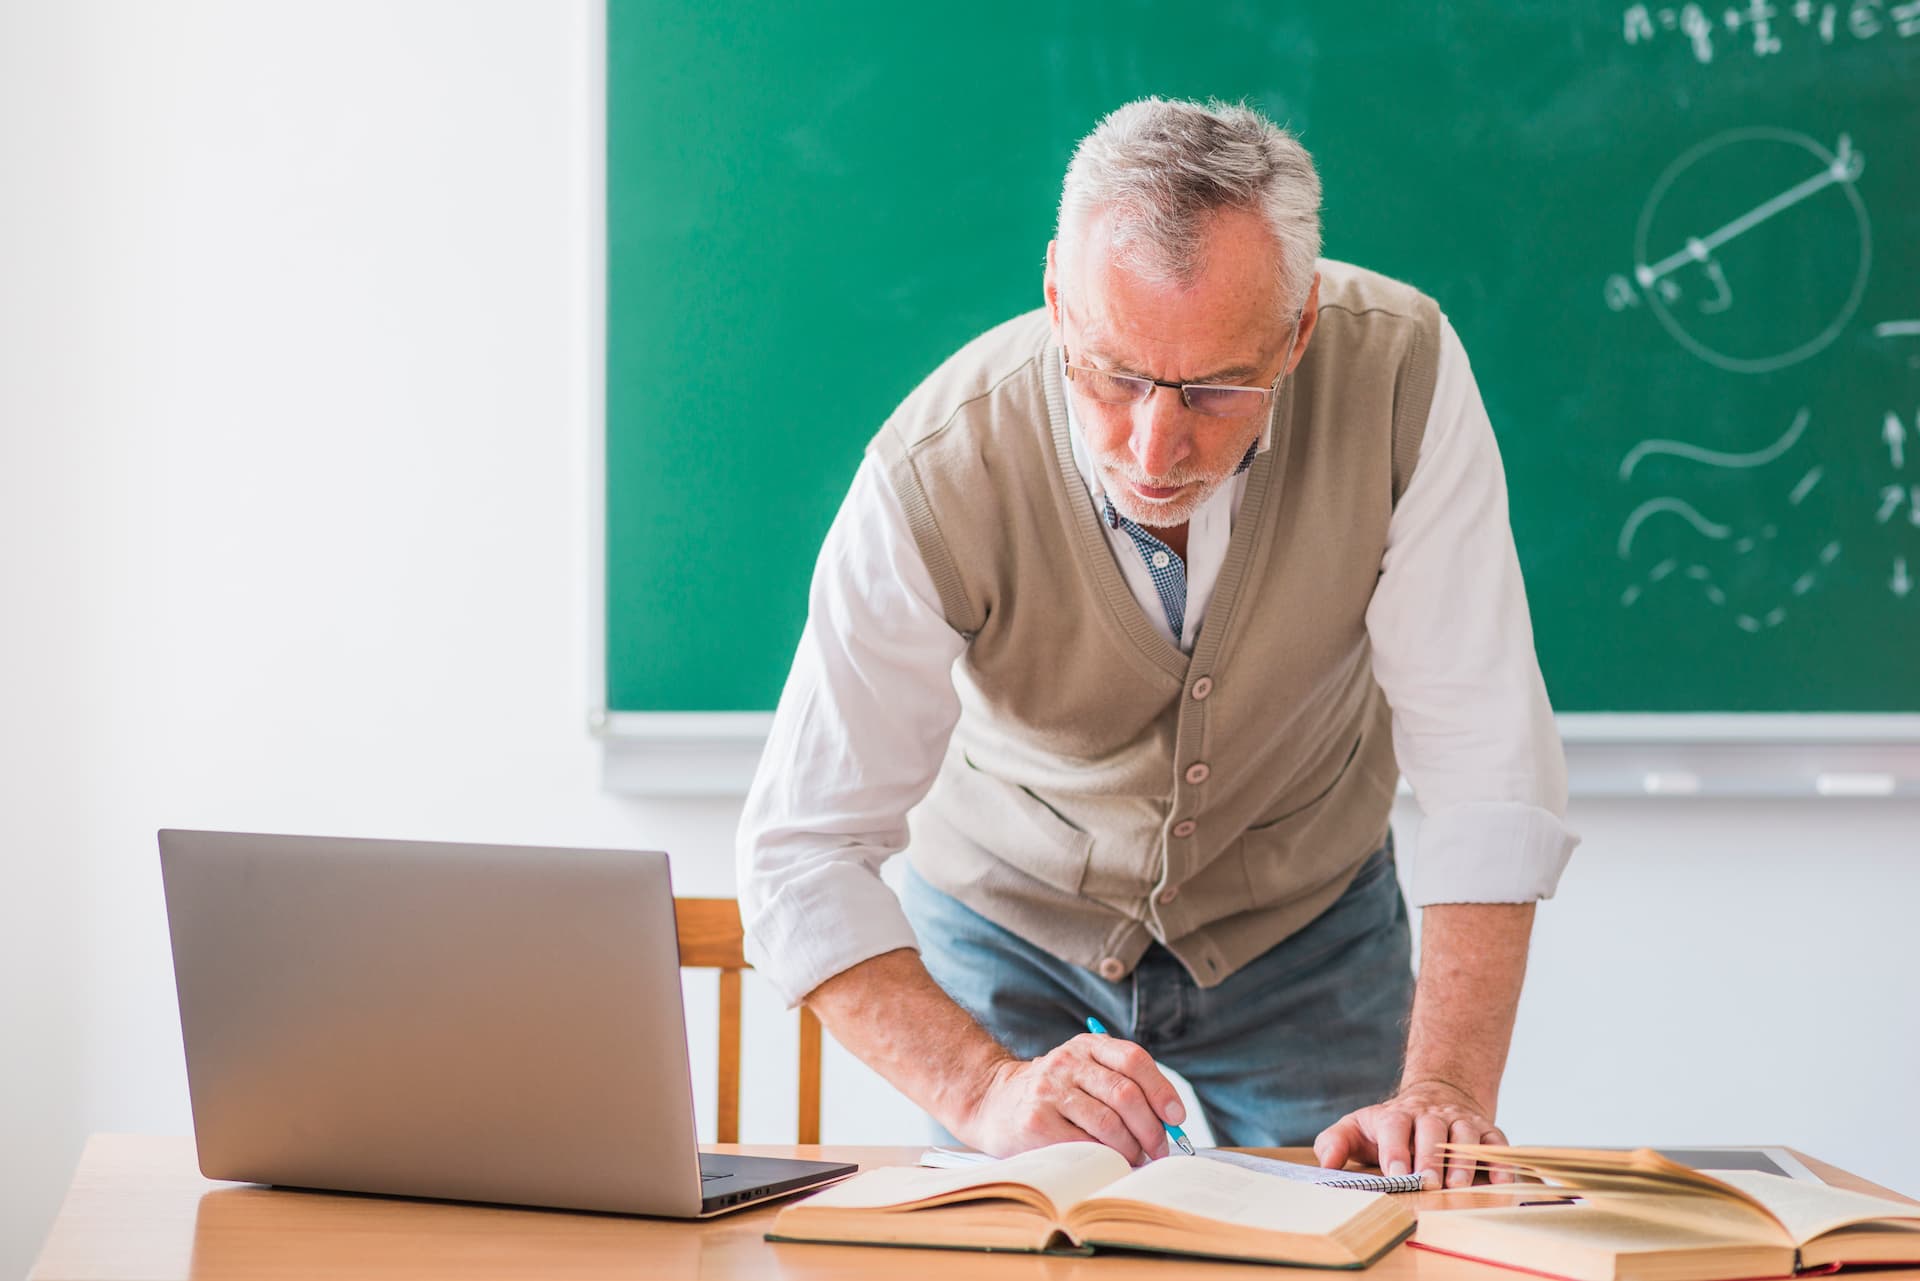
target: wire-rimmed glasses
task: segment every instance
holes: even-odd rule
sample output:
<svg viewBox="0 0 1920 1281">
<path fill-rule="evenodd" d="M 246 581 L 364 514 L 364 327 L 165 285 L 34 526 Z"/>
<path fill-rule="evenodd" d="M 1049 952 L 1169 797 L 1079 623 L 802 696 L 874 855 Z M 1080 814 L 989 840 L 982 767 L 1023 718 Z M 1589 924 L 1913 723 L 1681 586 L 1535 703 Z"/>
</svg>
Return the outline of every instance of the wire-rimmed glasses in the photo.
<svg viewBox="0 0 1920 1281">
<path fill-rule="evenodd" d="M 1121 406 L 1137 404 L 1147 399 L 1157 386 L 1177 389 L 1186 408 L 1209 417 L 1238 418 L 1257 414 L 1267 407 L 1285 371 L 1266 387 L 1200 383 L 1181 383 L 1096 369 L 1067 362 L 1064 367 L 1067 376 L 1082 393 L 1098 403 Z"/>
</svg>

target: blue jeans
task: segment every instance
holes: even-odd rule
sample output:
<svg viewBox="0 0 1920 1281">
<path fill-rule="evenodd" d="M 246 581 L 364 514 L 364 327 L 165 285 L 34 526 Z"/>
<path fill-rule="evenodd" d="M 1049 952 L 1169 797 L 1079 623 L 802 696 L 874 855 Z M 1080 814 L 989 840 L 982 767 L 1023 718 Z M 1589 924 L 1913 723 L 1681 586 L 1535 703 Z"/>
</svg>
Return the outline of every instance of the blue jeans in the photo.
<svg viewBox="0 0 1920 1281">
<path fill-rule="evenodd" d="M 908 870 L 902 898 L 928 970 L 941 987 L 1014 1054 L 1035 1058 L 1086 1029 L 1086 1018 L 1093 1014 L 1114 1034 L 1135 1041 L 1189 1081 L 1217 1144 L 1224 1146 L 1305 1146 L 1341 1115 L 1386 1098 L 1397 1083 L 1413 987 L 1409 922 L 1389 843 L 1368 859 L 1345 894 L 1313 921 L 1212 988 L 1201 988 L 1165 947 L 1152 943 L 1132 974 L 1115 984 L 1059 959 L 975 913 Z"/>
</svg>

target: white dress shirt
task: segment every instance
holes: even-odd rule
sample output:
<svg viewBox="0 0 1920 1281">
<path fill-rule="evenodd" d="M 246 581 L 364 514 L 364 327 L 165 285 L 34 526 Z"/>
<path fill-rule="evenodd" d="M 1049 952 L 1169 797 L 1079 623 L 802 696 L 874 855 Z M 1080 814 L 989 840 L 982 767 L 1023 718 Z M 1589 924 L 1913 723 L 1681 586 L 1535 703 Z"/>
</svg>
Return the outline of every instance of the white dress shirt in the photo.
<svg viewBox="0 0 1920 1281">
<path fill-rule="evenodd" d="M 887 951 L 917 945 L 907 919 L 878 869 L 908 841 L 907 813 L 930 790 L 960 711 L 950 672 L 966 643 L 949 625 L 902 508 L 870 455 L 863 462 L 822 546 L 811 585 L 809 615 L 738 830 L 735 856 L 748 957 L 791 1005 L 845 968 Z M 1523 902 L 1551 896 L 1577 839 L 1565 826 L 1565 761 L 1535 654 L 1521 573 L 1508 522 L 1504 473 L 1494 435 L 1462 344 L 1444 317 L 1434 395 L 1415 470 L 1392 514 L 1381 571 L 1366 617 L 1375 675 L 1390 705 L 1397 760 L 1425 814 L 1411 866 L 1411 902 Z M 1248 479 L 1243 473 L 1222 485 L 1189 521 L 1184 633 L 1176 638 L 1143 559 L 1126 532 L 1103 524 L 1112 553 L 1139 606 L 1175 644 L 1190 652 L 1223 564 Z M 1067 396 L 1075 462 L 1094 504 L 1099 486 Z"/>
</svg>

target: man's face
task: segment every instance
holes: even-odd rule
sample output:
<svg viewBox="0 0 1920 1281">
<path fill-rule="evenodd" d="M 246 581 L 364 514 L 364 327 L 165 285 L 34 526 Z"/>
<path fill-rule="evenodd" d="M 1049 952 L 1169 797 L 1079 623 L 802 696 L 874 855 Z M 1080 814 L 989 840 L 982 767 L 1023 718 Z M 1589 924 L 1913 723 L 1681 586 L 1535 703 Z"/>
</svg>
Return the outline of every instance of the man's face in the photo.
<svg viewBox="0 0 1920 1281">
<path fill-rule="evenodd" d="M 1276 277 L 1276 244 L 1256 214 L 1224 209 L 1210 218 L 1203 273 L 1191 286 L 1152 284 L 1115 265 L 1107 214 L 1096 214 L 1062 256 L 1058 244 L 1049 246 L 1046 292 L 1056 340 L 1072 364 L 1175 382 L 1270 386 L 1282 372 L 1295 326 L 1283 309 Z M 1216 418 L 1188 410 L 1176 388 L 1157 387 L 1145 400 L 1133 405 L 1111 405 L 1078 395 L 1074 409 L 1105 489 L 1122 515 L 1147 527 L 1181 526 L 1229 478 L 1266 425 L 1272 404 L 1245 418 Z M 1312 299 L 1293 345 L 1293 363 L 1304 350 L 1314 311 Z"/>
</svg>

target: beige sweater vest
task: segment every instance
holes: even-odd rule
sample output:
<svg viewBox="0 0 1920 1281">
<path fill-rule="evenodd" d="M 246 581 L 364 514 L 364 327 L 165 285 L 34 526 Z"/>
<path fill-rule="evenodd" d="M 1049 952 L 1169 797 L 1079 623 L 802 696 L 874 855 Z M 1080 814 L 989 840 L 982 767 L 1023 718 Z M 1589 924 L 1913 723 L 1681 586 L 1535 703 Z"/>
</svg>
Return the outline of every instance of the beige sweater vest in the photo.
<svg viewBox="0 0 1920 1281">
<path fill-rule="evenodd" d="M 1330 907 L 1385 836 L 1397 774 L 1386 702 L 1372 675 L 1365 615 L 1381 567 L 1392 509 L 1416 462 L 1433 390 L 1439 342 L 1439 309 L 1415 289 L 1349 265 L 1323 260 L 1318 324 L 1304 359 L 1275 399 L 1272 445 L 1252 466 L 1225 562 L 1190 658 L 1158 632 L 1128 590 L 1073 460 L 1059 359 L 1043 311 L 1017 317 L 970 342 L 909 395 L 871 444 L 903 507 L 950 624 L 969 639 L 955 674 L 962 712 L 933 789 L 913 817 L 909 858 L 926 881 L 1048 952 L 1117 982 L 1157 939 L 1206 987 L 1216 984 Z"/>
</svg>

